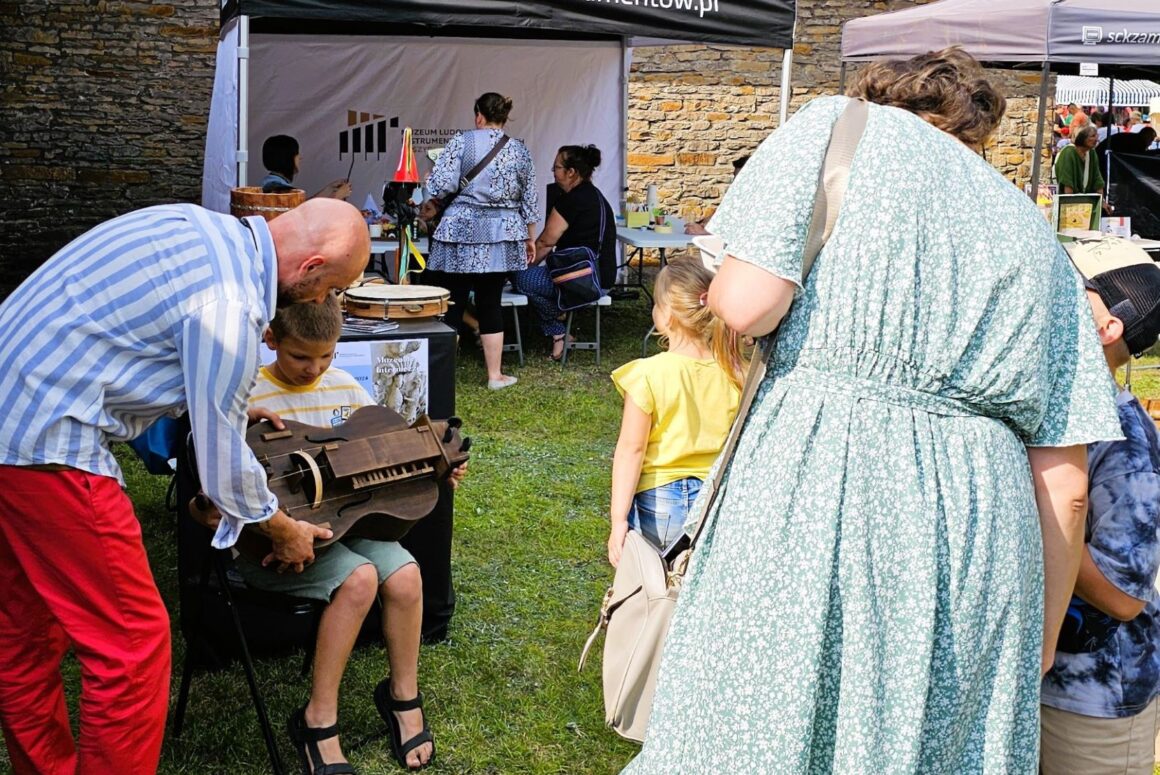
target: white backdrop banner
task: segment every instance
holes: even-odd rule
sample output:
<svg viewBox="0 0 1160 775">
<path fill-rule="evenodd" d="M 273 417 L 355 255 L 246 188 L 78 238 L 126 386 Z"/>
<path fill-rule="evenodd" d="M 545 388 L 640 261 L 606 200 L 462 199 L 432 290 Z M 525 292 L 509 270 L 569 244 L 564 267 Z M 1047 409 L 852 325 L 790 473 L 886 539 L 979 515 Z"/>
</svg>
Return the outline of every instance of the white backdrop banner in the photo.
<svg viewBox="0 0 1160 775">
<path fill-rule="evenodd" d="M 620 196 L 620 175 L 624 145 L 620 116 L 621 49 L 618 43 L 332 36 L 251 35 L 248 185 L 257 185 L 265 175 L 260 149 L 266 136 L 290 134 L 299 141 L 302 156 L 295 184 L 312 195 L 329 182 L 349 176 L 354 191 L 348 200 L 360 208 L 369 194 L 381 206 L 383 183 L 392 178 L 398 165 L 403 127 L 412 127 L 421 178 L 425 179 L 433 166 L 424 151 L 444 145 L 458 131 L 473 128 L 473 103 L 480 94 L 493 91 L 512 97 L 514 105 L 506 131 L 526 143 L 534 157 L 543 223 L 543 200 L 556 150 L 566 144 L 596 144 L 604 156 L 594 180 L 615 208 Z"/>
<path fill-rule="evenodd" d="M 222 34 L 217 49 L 216 66 L 210 113 L 208 120 L 206 151 L 203 167 L 202 192 L 202 206 L 220 212 L 229 212 L 230 192 L 236 178 L 236 165 L 235 158 L 238 128 L 237 53 L 238 22 L 234 21 Z"/>
</svg>

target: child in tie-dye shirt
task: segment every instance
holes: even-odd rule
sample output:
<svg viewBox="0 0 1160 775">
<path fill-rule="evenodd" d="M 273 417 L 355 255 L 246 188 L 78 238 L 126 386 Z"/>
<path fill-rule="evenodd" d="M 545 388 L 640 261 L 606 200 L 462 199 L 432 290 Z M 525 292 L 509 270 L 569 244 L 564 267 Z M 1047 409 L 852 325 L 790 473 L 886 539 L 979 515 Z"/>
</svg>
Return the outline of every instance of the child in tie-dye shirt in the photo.
<svg viewBox="0 0 1160 775">
<path fill-rule="evenodd" d="M 1153 421 L 1128 389 L 1116 398 L 1124 440 L 1090 444 L 1088 451 L 1089 503 L 1083 554 L 1074 595 L 1060 637 L 1054 664 L 1042 683 L 1041 773 L 1045 774 L 1153 773 L 1156 724 L 1160 716 L 1160 599 L 1154 586 L 1160 561 L 1160 439 Z M 1160 331 L 1160 268 L 1145 258 L 1140 263 L 1108 265 L 1106 257 L 1087 258 L 1078 254 L 1072 256 L 1088 280 L 1088 295 L 1107 360 L 1113 372 L 1154 344 Z"/>
</svg>

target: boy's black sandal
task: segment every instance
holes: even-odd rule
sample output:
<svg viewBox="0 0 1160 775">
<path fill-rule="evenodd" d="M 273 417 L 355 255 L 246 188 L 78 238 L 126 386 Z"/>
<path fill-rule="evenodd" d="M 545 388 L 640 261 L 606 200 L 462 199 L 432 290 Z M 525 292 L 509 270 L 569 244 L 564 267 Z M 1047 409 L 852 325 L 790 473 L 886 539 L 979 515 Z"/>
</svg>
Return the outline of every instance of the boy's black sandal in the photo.
<svg viewBox="0 0 1160 775">
<path fill-rule="evenodd" d="M 402 728 L 394 713 L 416 709 L 423 710 L 423 700 L 421 692 L 411 700 L 395 700 L 390 693 L 390 677 L 378 683 L 374 691 L 374 701 L 379 713 L 388 725 L 393 755 L 399 764 L 406 769 L 415 770 L 423 769 L 435 760 L 435 746 L 433 736 L 423 712 L 423 728 L 419 733 L 406 741 L 402 741 Z M 432 744 L 431 754 L 426 763 L 414 768 L 409 766 L 406 758 L 409 753 L 427 742 Z"/>
<path fill-rule="evenodd" d="M 357 771 L 349 762 L 324 763 L 323 759 L 318 747 L 319 741 L 335 737 L 339 734 L 338 724 L 327 727 L 308 727 L 304 718 L 305 706 L 293 713 L 288 720 L 288 732 L 301 761 L 304 775 L 357 775 Z"/>
</svg>

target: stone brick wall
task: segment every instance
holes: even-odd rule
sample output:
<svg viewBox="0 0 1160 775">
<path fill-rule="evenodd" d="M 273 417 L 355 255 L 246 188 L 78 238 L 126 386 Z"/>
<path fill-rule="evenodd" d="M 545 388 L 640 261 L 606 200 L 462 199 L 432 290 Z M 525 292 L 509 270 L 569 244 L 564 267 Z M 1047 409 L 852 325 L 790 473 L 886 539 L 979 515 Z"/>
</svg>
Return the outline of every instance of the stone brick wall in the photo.
<svg viewBox="0 0 1160 775">
<path fill-rule="evenodd" d="M 751 151 L 778 126 L 782 52 L 717 46 L 636 49 L 629 83 L 628 157 L 630 194 L 643 201 L 646 186 L 656 183 L 662 206 L 679 216 L 701 218 L 712 212 L 732 177 L 732 160 Z M 865 0 L 799 0 L 790 113 L 815 96 L 838 93 L 840 64 L 840 26 L 844 21 L 873 13 L 899 10 L 921 4 L 926 0 L 869 1 Z M 1030 179 L 1040 78 L 1038 73 L 993 72 L 1008 98 L 1008 113 L 986 156 L 1005 176 L 1021 185 Z"/>
<path fill-rule="evenodd" d="M 119 2 L 112 0 L 22 0 L 18 2 L 0 1 L 0 71 L 4 72 L 0 104 L 0 278 L 0 294 L 5 294 L 58 248 L 99 221 L 134 208 L 163 202 L 199 200 L 202 160 L 217 37 L 217 4 L 211 0 L 165 0 L 161 2 Z"/>
<path fill-rule="evenodd" d="M 108 217 L 138 207 L 168 201 L 199 201 L 205 130 L 213 75 L 218 3 L 208 0 L 0 0 L 0 70 L 4 73 L 0 107 L 0 298 L 68 240 Z M 712 46 L 637 49 L 630 79 L 629 188 L 641 196 L 648 183 L 657 183 L 663 203 L 672 211 L 699 218 L 714 209 L 731 177 L 731 160 L 750 151 L 777 126 L 781 52 Z M 798 43 L 795 50 L 793 109 L 815 95 L 837 90 L 840 24 L 848 18 L 911 6 L 911 0 L 799 0 Z M 1021 181 L 1028 177 L 1038 76 L 1005 76 L 1012 99 L 1009 118 L 989 156 L 1006 175 Z"/>
</svg>

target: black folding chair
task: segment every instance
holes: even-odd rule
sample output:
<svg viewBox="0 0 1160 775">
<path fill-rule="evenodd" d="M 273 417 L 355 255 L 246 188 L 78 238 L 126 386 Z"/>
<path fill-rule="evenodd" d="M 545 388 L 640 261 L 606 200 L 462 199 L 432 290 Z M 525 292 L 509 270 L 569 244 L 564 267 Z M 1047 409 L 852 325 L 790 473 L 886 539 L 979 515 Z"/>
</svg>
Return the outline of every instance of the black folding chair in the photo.
<svg viewBox="0 0 1160 775">
<path fill-rule="evenodd" d="M 305 640 L 305 653 L 301 669 L 303 677 L 310 672 L 318 626 L 325 604 L 320 601 L 258 590 L 246 586 L 234 568 L 231 551 L 214 549 L 210 544 L 211 532 L 193 520 L 187 506 L 199 489 L 191 438 L 179 450 L 176 480 L 176 503 L 178 515 L 178 553 L 180 622 L 186 650 L 173 725 L 173 738 L 179 739 L 183 729 L 194 667 L 220 668 L 236 657 L 241 662 L 274 774 L 282 775 L 284 770 L 266 707 L 255 676 L 250 643 L 256 634 L 264 633 L 267 641 L 284 645 Z M 244 621 L 256 624 L 248 634 Z"/>
</svg>

